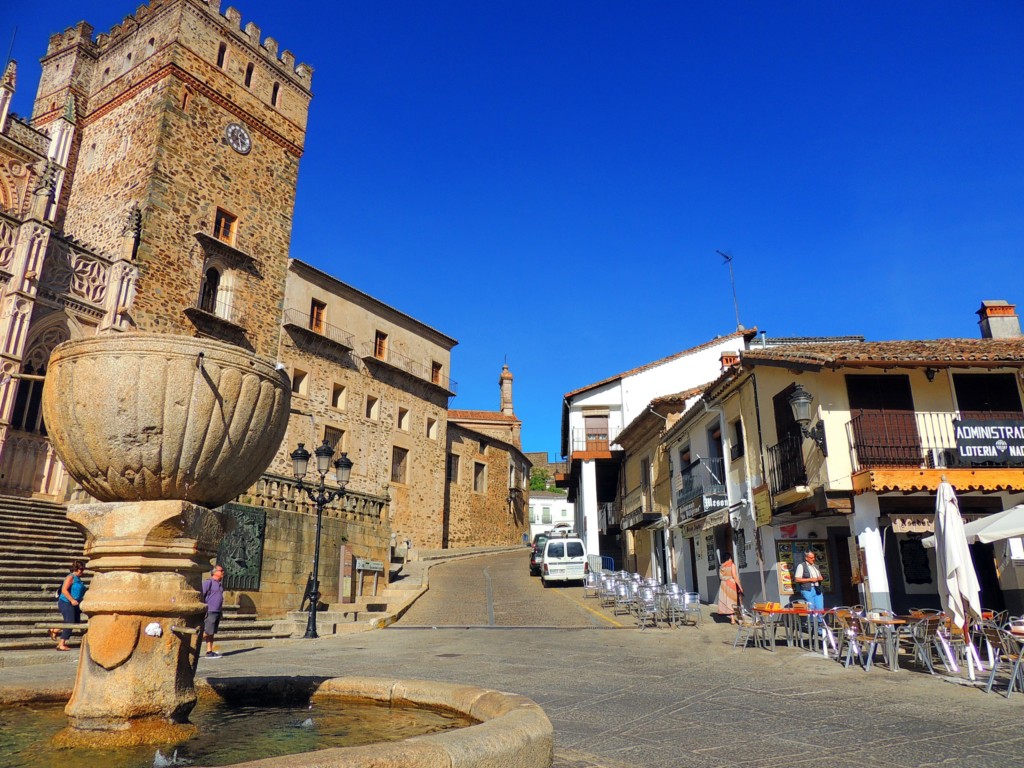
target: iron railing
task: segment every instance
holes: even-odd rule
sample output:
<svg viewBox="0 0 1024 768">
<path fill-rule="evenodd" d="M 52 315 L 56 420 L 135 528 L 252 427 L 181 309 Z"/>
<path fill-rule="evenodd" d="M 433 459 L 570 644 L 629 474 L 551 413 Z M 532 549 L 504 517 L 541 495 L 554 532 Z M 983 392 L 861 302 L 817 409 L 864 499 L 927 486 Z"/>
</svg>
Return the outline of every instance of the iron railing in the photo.
<svg viewBox="0 0 1024 768">
<path fill-rule="evenodd" d="M 853 470 L 878 467 L 913 468 L 936 468 L 957 466 L 957 454 L 954 421 L 961 418 L 989 420 L 1022 420 L 1021 412 L 895 411 L 857 411 L 846 426 L 851 452 Z"/>
<path fill-rule="evenodd" d="M 770 489 L 773 495 L 798 486 L 806 486 L 808 481 L 806 469 L 803 458 L 803 437 L 792 435 L 782 439 L 779 443 L 768 448 L 767 454 Z"/>
<path fill-rule="evenodd" d="M 196 303 L 196 308 L 211 315 L 239 326 L 244 325 L 245 313 L 243 308 L 237 306 L 228 298 L 212 298 L 209 293 L 203 292 Z"/>
<path fill-rule="evenodd" d="M 371 358 L 381 362 L 439 386 L 453 394 L 457 392 L 457 382 L 448 377 L 434 371 L 433 366 L 413 359 L 388 347 L 384 349 L 374 342 L 365 342 L 362 346 L 362 354 L 364 358 Z"/>
<path fill-rule="evenodd" d="M 285 309 L 284 314 L 284 324 L 296 326 L 315 333 L 349 349 L 353 349 L 353 335 L 338 327 L 322 321 L 314 322 L 310 315 L 297 309 Z"/>
<path fill-rule="evenodd" d="M 622 428 L 617 427 L 602 427 L 597 429 L 581 427 L 572 428 L 571 452 L 609 452 Z"/>
<path fill-rule="evenodd" d="M 676 505 L 680 506 L 700 496 L 719 495 L 727 495 L 724 471 L 724 458 L 703 458 L 695 461 L 682 469 L 676 480 Z"/>
</svg>

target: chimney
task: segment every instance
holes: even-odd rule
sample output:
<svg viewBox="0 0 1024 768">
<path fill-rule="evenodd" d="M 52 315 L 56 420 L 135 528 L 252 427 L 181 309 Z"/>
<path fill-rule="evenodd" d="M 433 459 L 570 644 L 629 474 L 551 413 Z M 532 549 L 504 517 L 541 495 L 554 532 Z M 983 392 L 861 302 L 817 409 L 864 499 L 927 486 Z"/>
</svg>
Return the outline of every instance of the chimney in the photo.
<svg viewBox="0 0 1024 768">
<path fill-rule="evenodd" d="M 512 388 L 513 376 L 510 372 L 507 364 L 505 364 L 499 377 L 499 383 L 501 399 L 501 413 L 507 415 L 514 415 L 512 395 Z"/>
<path fill-rule="evenodd" d="M 740 360 L 739 354 L 736 352 L 723 352 L 720 357 L 721 369 L 723 373 L 730 368 L 739 364 Z"/>
<path fill-rule="evenodd" d="M 1022 334 L 1019 319 L 1015 311 L 1015 306 L 1003 300 L 992 300 L 988 301 L 982 301 L 981 308 L 977 311 L 982 339 L 1020 338 Z"/>
</svg>

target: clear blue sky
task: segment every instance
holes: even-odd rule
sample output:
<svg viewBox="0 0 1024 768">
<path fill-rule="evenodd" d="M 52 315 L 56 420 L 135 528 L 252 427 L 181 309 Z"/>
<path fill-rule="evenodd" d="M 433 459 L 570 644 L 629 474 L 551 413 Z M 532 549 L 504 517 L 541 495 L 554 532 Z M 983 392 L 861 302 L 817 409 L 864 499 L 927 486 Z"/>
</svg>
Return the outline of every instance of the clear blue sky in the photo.
<svg viewBox="0 0 1024 768">
<path fill-rule="evenodd" d="M 315 68 L 308 140 L 300 174 L 292 253 L 460 340 L 452 355 L 458 409 L 497 409 L 499 371 L 506 357 L 515 377 L 515 403 L 526 450 L 558 452 L 561 397 L 564 393 L 735 329 L 728 273 L 715 249 L 733 253 L 742 323 L 778 335 L 862 334 L 872 339 L 978 336 L 975 312 L 982 299 L 1002 298 L 1024 306 L 1024 5 L 1019 0 L 883 2 L 609 2 L 602 0 L 406 0 L 299 3 L 235 0 L 243 15 Z M 53 0 L 45 4 L 18 2 L 0 18 L 4 51 L 16 24 L 20 82 L 15 111 L 29 113 L 47 36 L 84 17 L 104 32 L 138 2 Z"/>
</svg>

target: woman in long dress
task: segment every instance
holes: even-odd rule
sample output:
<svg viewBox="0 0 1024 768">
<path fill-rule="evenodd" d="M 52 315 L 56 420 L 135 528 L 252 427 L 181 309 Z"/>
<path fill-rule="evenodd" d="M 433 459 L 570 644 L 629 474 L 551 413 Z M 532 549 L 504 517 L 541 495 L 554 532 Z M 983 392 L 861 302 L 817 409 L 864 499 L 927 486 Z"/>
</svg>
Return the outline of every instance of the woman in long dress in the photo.
<svg viewBox="0 0 1024 768">
<path fill-rule="evenodd" d="M 723 615 L 728 615 L 731 623 L 735 623 L 735 611 L 742 592 L 742 588 L 739 582 L 739 575 L 731 555 L 727 555 L 719 570 L 720 585 L 717 600 L 718 614 Z"/>
</svg>

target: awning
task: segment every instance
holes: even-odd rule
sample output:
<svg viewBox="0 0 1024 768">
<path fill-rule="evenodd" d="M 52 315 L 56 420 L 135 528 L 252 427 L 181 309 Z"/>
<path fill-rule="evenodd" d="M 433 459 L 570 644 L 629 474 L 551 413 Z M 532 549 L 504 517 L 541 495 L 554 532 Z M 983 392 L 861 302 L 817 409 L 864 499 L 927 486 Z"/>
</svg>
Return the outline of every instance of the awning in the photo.
<svg viewBox="0 0 1024 768">
<path fill-rule="evenodd" d="M 652 523 L 660 521 L 663 517 L 660 513 L 654 512 L 643 512 L 639 510 L 622 517 L 620 524 L 620 528 L 624 530 L 634 528 L 646 528 Z"/>
<path fill-rule="evenodd" d="M 684 536 L 692 536 L 702 531 L 709 530 L 718 526 L 729 523 L 729 510 L 725 508 L 716 511 L 696 520 L 691 520 L 686 522 L 680 526 Z"/>
</svg>

